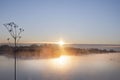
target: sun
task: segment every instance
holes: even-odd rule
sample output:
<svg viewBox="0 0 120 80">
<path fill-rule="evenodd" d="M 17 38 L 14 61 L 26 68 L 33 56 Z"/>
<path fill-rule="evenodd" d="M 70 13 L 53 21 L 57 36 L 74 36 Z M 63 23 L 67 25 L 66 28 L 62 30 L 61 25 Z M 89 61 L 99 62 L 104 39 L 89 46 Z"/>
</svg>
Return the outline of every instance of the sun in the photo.
<svg viewBox="0 0 120 80">
<path fill-rule="evenodd" d="M 61 46 L 62 46 L 66 43 L 65 42 L 61 40 L 57 43 Z"/>
</svg>

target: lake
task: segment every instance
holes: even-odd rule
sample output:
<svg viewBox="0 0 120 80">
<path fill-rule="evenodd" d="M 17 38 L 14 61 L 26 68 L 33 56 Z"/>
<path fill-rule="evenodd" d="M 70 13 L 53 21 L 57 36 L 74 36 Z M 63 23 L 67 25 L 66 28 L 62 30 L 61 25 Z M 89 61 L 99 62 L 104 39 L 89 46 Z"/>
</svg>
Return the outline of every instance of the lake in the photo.
<svg viewBox="0 0 120 80">
<path fill-rule="evenodd" d="M 120 80 L 120 53 L 111 53 L 107 54 L 92 54 L 88 55 L 74 56 L 69 56 L 63 55 L 58 58 L 44 59 L 17 59 L 17 80 Z M 14 80 L 14 60 L 11 58 L 6 57 L 4 56 L 0 56 L 0 80 Z"/>
</svg>

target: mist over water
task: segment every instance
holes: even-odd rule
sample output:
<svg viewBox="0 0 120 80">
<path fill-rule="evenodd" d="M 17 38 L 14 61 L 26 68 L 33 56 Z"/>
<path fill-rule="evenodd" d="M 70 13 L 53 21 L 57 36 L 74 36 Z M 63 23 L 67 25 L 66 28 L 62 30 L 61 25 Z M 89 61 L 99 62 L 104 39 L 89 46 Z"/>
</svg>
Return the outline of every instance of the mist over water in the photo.
<svg viewBox="0 0 120 80">
<path fill-rule="evenodd" d="M 91 48 L 104 49 L 108 50 L 112 49 L 116 51 L 120 51 L 120 44 L 64 44 L 65 47 L 71 47 L 78 48 L 87 49 Z M 20 46 L 29 46 L 33 44 L 33 43 L 23 43 L 25 44 L 21 43 L 17 45 Z M 44 44 L 39 43 L 35 43 L 35 44 L 39 46 Z M 5 43 L 0 43 L 0 45 L 5 45 Z M 10 46 L 14 46 L 15 45 L 11 43 Z"/>
<path fill-rule="evenodd" d="M 57 58 L 43 59 L 17 59 L 17 80 L 119 80 L 120 78 L 119 73 L 120 75 L 120 53 L 112 53 L 110 54 L 92 54 L 88 55 L 74 56 L 67 56 L 63 55 Z M 14 64 L 13 59 L 5 57 L 6 56 L 0 56 L 0 80 L 13 80 L 14 78 Z"/>
<path fill-rule="evenodd" d="M 13 79 L 22 80 L 120 80 L 120 0 L 18 0 L 0 0 L 0 80 L 15 80 Z"/>
</svg>

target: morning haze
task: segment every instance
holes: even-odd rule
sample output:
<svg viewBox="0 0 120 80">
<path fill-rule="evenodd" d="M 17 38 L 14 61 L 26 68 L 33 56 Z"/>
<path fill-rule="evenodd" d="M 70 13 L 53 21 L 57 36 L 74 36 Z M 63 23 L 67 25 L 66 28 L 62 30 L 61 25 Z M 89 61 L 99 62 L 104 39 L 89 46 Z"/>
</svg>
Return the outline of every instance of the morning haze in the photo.
<svg viewBox="0 0 120 80">
<path fill-rule="evenodd" d="M 120 0 L 0 0 L 0 80 L 120 80 L 120 22 Z"/>
</svg>

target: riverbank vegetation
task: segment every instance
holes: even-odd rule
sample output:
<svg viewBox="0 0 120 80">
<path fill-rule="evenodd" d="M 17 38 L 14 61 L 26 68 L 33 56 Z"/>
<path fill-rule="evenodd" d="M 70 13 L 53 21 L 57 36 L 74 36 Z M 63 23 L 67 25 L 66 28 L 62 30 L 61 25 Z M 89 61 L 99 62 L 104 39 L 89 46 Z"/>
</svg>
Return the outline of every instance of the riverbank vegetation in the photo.
<svg viewBox="0 0 120 80">
<path fill-rule="evenodd" d="M 86 49 L 82 48 L 66 47 L 57 45 L 55 44 L 44 44 L 37 46 L 39 45 L 33 44 L 29 46 L 19 46 L 17 47 L 15 53 L 16 51 L 16 56 L 19 58 L 51 58 L 58 57 L 62 55 L 81 55 L 92 54 L 96 54 L 109 53 L 118 52 L 111 49 L 109 50 L 104 49 L 90 48 L 84 48 Z M 5 55 L 9 57 L 13 57 L 14 53 L 14 47 L 12 46 L 5 45 L 1 45 L 0 48 L 0 55 Z"/>
</svg>

